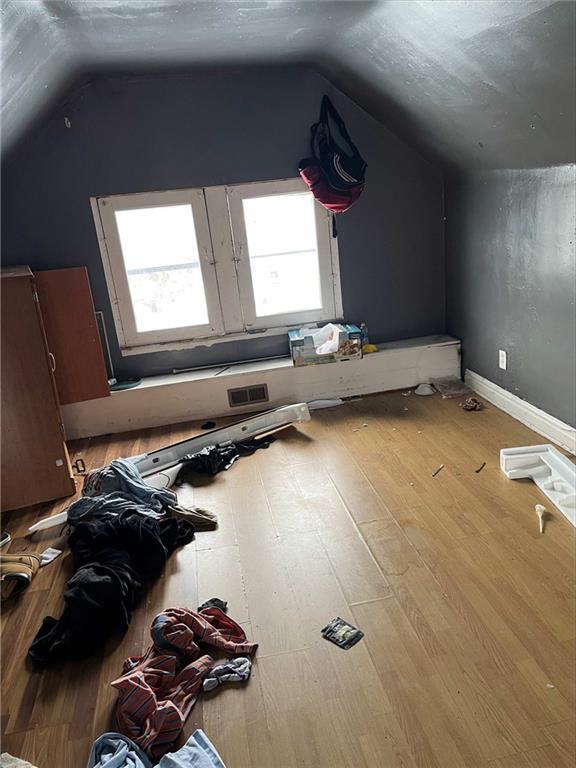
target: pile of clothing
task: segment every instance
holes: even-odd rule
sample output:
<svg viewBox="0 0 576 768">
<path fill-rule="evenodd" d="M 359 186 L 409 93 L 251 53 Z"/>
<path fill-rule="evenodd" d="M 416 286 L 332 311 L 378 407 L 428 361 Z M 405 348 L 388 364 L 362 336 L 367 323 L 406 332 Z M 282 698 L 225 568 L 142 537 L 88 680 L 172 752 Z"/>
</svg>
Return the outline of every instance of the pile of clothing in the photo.
<svg viewBox="0 0 576 768">
<path fill-rule="evenodd" d="M 141 597 L 147 584 L 160 575 L 170 554 L 177 548 L 193 540 L 195 528 L 188 521 L 171 518 L 159 520 L 128 510 L 116 515 L 106 515 L 74 525 L 68 543 L 74 558 L 74 574 L 69 580 L 64 594 L 65 608 L 59 620 L 49 616 L 45 618 L 28 652 L 29 658 L 38 667 L 75 658 L 84 658 L 98 650 L 112 634 L 125 632 L 130 622 L 133 608 Z"/>
<path fill-rule="evenodd" d="M 142 750 L 128 738 L 121 734 L 115 733 L 106 733 L 99 737 L 94 744 L 88 761 L 87 768 L 107 768 L 111 766 L 115 768 L 153 768 L 153 764 Z M 164 755 L 158 764 L 156 768 L 226 768 L 215 748 L 206 735 L 201 729 L 197 729 L 188 740 L 177 752 Z"/>
<path fill-rule="evenodd" d="M 161 757 L 179 736 L 185 722 L 206 682 L 206 689 L 211 690 L 222 682 L 233 680 L 239 682 L 248 679 L 251 669 L 251 657 L 257 649 L 257 644 L 248 641 L 242 628 L 221 609 L 212 605 L 194 611 L 184 608 L 170 608 L 157 615 L 151 626 L 152 645 L 143 656 L 131 657 L 125 661 L 122 676 L 111 683 L 119 691 L 116 712 L 116 726 L 121 733 L 127 736 L 151 757 L 157 759 Z M 219 665 L 200 645 L 241 657 Z"/>
<path fill-rule="evenodd" d="M 252 455 L 258 450 L 268 448 L 276 439 L 274 435 L 270 434 L 255 438 L 249 438 L 223 445 L 208 446 L 195 453 L 184 456 L 175 481 L 176 485 L 192 481 L 195 474 L 208 475 L 215 475 L 222 471 L 228 470 L 235 462 L 239 458 Z"/>
<path fill-rule="evenodd" d="M 141 477 L 135 464 L 130 459 L 116 459 L 110 464 L 90 472 L 84 479 L 82 497 L 71 505 L 67 511 L 68 523 L 75 523 L 83 519 L 96 517 L 106 513 L 115 514 L 128 510 L 157 519 L 170 515 L 180 517 L 194 524 L 196 530 L 217 527 L 217 517 L 209 511 L 198 507 L 184 507 L 179 505 L 176 494 L 167 488 L 155 488 L 147 484 Z"/>
<path fill-rule="evenodd" d="M 74 658 L 84 658 L 98 650 L 112 635 L 126 631 L 131 619 L 132 611 L 149 582 L 160 575 L 170 554 L 177 548 L 193 540 L 196 528 L 216 527 L 216 515 L 197 507 L 185 508 L 178 505 L 176 494 L 167 488 L 156 489 L 143 481 L 135 464 L 131 460 L 119 459 L 88 474 L 84 481 L 83 496 L 67 508 L 67 519 L 70 532 L 68 543 L 74 558 L 74 573 L 68 582 L 64 596 L 65 608 L 59 620 L 49 616 L 44 620 L 29 650 L 29 658 L 38 667 Z"/>
</svg>

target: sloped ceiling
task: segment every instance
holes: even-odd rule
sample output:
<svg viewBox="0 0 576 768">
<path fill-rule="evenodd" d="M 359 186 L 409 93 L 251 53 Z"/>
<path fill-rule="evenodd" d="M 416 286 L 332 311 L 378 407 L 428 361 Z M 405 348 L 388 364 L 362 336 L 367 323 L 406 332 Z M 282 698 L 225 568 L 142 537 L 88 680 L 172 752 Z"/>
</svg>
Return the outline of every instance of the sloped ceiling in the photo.
<svg viewBox="0 0 576 768">
<path fill-rule="evenodd" d="M 4 146 L 9 146 L 64 88 L 86 74 L 113 69 L 134 70 L 214 64 L 305 62 L 316 68 L 385 125 L 425 153 L 449 165 L 464 168 L 508 168 L 539 167 L 574 162 L 576 7 L 572 1 L 516 0 L 243 0 L 2 0 L 2 118 Z"/>
</svg>

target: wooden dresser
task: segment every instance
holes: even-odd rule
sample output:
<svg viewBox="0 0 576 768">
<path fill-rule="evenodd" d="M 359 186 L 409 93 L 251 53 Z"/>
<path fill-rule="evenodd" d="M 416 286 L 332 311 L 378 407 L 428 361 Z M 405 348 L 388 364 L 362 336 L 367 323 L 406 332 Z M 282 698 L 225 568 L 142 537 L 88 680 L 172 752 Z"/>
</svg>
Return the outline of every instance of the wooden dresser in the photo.
<svg viewBox="0 0 576 768">
<path fill-rule="evenodd" d="M 53 364 L 48 347 L 33 274 L 28 267 L 10 267 L 1 269 L 1 510 L 14 509 L 70 495 L 76 491 L 65 440 L 58 398 L 53 372 Z"/>
</svg>

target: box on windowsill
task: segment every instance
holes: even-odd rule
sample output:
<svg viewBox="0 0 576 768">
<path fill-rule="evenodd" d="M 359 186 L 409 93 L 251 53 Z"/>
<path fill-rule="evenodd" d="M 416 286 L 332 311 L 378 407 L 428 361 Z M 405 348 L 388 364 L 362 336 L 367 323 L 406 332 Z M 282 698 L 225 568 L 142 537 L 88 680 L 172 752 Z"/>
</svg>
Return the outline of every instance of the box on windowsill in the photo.
<svg viewBox="0 0 576 768">
<path fill-rule="evenodd" d="M 317 352 L 312 334 L 316 333 L 320 330 L 316 328 L 305 328 L 293 329 L 288 332 L 290 350 L 294 366 L 304 366 L 338 362 L 353 359 L 362 358 L 361 330 L 354 324 L 335 324 L 338 330 L 338 347 L 336 351 L 323 354 Z"/>
</svg>

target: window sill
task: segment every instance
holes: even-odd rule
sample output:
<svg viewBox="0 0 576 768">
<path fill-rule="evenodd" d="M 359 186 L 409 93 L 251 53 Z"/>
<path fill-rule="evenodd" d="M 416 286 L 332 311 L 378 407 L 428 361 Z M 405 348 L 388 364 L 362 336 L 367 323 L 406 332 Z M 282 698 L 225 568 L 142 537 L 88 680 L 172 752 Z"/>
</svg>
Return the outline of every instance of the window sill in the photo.
<svg viewBox="0 0 576 768">
<path fill-rule="evenodd" d="M 120 348 L 121 356 L 131 356 L 159 352 L 167 352 L 204 347 L 208 348 L 221 343 L 239 341 L 247 341 L 253 339 L 278 336 L 286 336 L 291 329 L 301 327 L 321 327 L 328 322 L 343 322 L 343 317 L 323 322 L 307 323 L 300 325 L 291 325 L 266 329 L 259 331 L 224 334 L 216 337 L 210 337 L 141 345 Z"/>
</svg>

